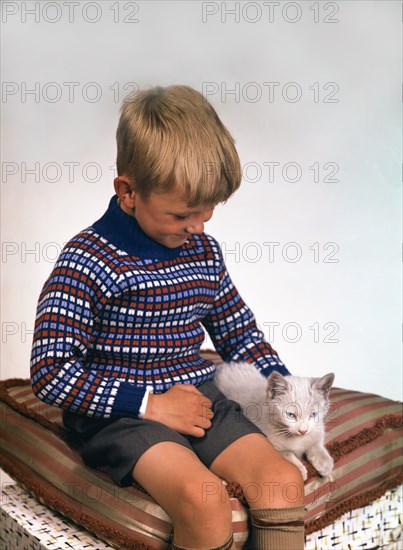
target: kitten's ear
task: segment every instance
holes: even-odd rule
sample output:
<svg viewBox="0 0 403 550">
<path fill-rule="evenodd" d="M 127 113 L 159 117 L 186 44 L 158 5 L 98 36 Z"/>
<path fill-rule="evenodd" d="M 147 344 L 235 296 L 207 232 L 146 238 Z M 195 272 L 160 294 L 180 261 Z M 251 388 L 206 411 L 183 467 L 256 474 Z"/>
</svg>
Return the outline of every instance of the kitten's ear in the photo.
<svg viewBox="0 0 403 550">
<path fill-rule="evenodd" d="M 314 378 L 312 383 L 312 387 L 321 392 L 326 396 L 328 395 L 330 389 L 333 384 L 335 377 L 334 373 L 328 373 L 328 374 L 320 378 Z"/>
<path fill-rule="evenodd" d="M 273 371 L 267 379 L 267 393 L 269 398 L 273 398 L 277 395 L 285 394 L 289 389 L 289 385 L 285 377 L 276 371 Z"/>
</svg>

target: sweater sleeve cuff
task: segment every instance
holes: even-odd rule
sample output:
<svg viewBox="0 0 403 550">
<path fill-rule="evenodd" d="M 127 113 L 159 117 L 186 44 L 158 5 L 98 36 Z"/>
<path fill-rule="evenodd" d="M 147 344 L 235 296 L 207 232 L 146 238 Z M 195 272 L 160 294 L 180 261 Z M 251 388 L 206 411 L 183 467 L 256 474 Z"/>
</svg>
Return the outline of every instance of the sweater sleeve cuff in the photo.
<svg viewBox="0 0 403 550">
<path fill-rule="evenodd" d="M 140 409 L 147 391 L 146 387 L 139 387 L 127 382 L 121 382 L 117 391 L 112 408 L 111 417 L 125 417 L 138 418 L 139 416 Z"/>
</svg>

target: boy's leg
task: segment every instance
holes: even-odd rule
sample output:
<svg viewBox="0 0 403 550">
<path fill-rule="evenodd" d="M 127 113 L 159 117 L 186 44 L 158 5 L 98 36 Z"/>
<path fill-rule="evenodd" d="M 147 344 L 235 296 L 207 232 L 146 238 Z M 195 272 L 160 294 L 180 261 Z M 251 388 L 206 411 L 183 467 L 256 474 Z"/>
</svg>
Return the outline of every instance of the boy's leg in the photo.
<svg viewBox="0 0 403 550">
<path fill-rule="evenodd" d="M 248 434 L 235 441 L 216 458 L 211 466 L 211 470 L 216 474 L 229 482 L 238 482 L 242 486 L 245 497 L 250 507 L 253 533 L 253 547 L 257 549 L 296 550 L 304 550 L 304 527 L 303 522 L 305 514 L 303 503 L 304 493 L 304 484 L 299 469 L 285 459 L 269 442 L 262 434 Z"/>
<path fill-rule="evenodd" d="M 232 514 L 228 496 L 221 480 L 204 466 L 191 450 L 181 445 L 171 442 L 161 442 L 148 449 L 137 462 L 133 470 L 133 477 L 153 497 L 172 519 L 174 526 L 174 546 L 196 549 L 215 548 L 231 548 L 232 526 Z M 213 486 L 216 490 L 212 491 Z"/>
</svg>

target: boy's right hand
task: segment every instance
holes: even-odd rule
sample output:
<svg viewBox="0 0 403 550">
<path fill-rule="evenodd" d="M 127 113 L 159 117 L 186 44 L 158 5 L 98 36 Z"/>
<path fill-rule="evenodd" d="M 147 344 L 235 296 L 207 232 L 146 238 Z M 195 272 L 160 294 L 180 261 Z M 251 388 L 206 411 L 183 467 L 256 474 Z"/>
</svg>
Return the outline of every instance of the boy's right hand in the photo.
<svg viewBox="0 0 403 550">
<path fill-rule="evenodd" d="M 211 420 L 214 415 L 211 409 L 212 402 L 199 391 L 195 386 L 188 384 L 176 384 L 164 393 L 158 394 L 150 394 L 148 398 L 144 419 L 156 421 L 164 424 L 181 434 L 197 437 L 203 437 L 207 429 L 211 427 Z"/>
</svg>

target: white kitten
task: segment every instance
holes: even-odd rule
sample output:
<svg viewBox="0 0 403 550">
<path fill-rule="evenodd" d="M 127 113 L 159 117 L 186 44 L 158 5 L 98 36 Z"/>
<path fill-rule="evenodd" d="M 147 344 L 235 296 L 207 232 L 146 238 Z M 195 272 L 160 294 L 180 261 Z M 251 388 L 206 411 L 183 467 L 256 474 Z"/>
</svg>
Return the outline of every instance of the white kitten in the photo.
<svg viewBox="0 0 403 550">
<path fill-rule="evenodd" d="M 328 394 L 334 380 L 334 374 L 330 373 L 320 378 L 283 376 L 274 370 L 267 379 L 252 365 L 245 363 L 225 363 L 218 367 L 214 381 L 219 389 L 228 397 L 241 405 L 244 414 L 261 429 L 271 442 L 285 457 L 299 468 L 305 480 L 307 476 L 307 470 L 299 459 L 305 456 L 321 476 L 329 476 L 333 468 L 333 460 L 324 446 L 324 419 L 328 406 Z"/>
</svg>

